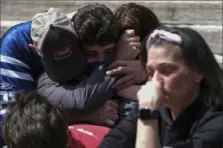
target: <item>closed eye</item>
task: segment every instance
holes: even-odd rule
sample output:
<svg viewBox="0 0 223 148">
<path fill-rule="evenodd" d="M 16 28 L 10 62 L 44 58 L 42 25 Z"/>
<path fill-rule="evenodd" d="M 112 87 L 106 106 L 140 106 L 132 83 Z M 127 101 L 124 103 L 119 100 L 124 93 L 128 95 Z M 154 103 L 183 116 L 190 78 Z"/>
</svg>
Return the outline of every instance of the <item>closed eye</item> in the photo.
<svg viewBox="0 0 223 148">
<path fill-rule="evenodd" d="M 108 55 L 106 54 L 111 54 L 114 50 L 114 48 L 107 48 L 109 49 L 105 49 L 105 54 Z"/>
<path fill-rule="evenodd" d="M 175 72 L 177 68 L 176 66 L 164 66 L 159 68 L 160 73 L 162 73 L 162 74 L 167 76 Z"/>
<path fill-rule="evenodd" d="M 87 51 L 86 54 L 88 56 L 96 56 L 97 54 L 97 52 L 91 51 Z"/>
</svg>

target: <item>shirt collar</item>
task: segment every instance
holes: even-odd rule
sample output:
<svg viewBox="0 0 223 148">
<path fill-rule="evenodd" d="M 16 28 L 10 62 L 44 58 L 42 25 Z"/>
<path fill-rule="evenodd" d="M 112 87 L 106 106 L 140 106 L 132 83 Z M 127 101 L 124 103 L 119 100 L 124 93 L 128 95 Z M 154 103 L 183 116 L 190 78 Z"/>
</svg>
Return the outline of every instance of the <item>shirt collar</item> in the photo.
<svg viewBox="0 0 223 148">
<path fill-rule="evenodd" d="M 186 124 L 190 121 L 188 120 L 193 120 L 196 116 L 200 109 L 203 105 L 204 104 L 201 98 L 199 98 L 197 99 L 183 111 L 175 121 L 173 121 L 170 110 L 171 109 L 165 108 L 160 109 L 160 113 L 162 120 L 165 120 L 163 121 L 167 123 L 166 124 L 170 126 L 170 125 L 174 124 L 181 125 L 185 123 Z"/>
</svg>

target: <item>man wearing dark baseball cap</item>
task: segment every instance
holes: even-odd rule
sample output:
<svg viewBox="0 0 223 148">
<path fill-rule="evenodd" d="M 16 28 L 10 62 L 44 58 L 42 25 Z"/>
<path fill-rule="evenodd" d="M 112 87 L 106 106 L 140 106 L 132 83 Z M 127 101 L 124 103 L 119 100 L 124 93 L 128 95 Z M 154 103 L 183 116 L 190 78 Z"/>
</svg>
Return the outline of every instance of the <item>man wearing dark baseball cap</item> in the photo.
<svg viewBox="0 0 223 148">
<path fill-rule="evenodd" d="M 110 56 L 115 50 L 116 41 L 120 38 L 121 34 L 120 26 L 118 21 L 115 17 L 110 9 L 104 5 L 95 3 L 87 5 L 79 9 L 73 17 L 72 21 L 72 25 L 76 30 L 85 54 L 87 61 L 87 66 L 78 79 L 73 79 L 62 84 L 59 83 L 51 78 L 49 70 L 42 74 L 37 81 L 37 86 L 38 92 L 52 102 L 57 103 L 65 109 L 69 118 L 69 123 L 82 122 L 84 121 L 96 124 L 101 124 L 109 126 L 113 126 L 118 117 L 117 116 L 117 109 L 118 105 L 116 101 L 110 100 L 114 94 L 114 90 L 111 86 L 115 83 L 115 78 L 106 75 L 106 66 L 104 66 L 108 58 L 109 62 Z M 82 64 L 80 60 L 77 60 L 78 57 L 74 57 L 73 61 L 76 61 L 76 63 L 69 62 L 68 68 L 78 69 Z M 43 48 L 37 52 L 42 56 L 43 49 L 46 49 L 45 52 L 50 50 L 39 45 L 34 42 L 38 49 Z M 45 65 L 45 69 L 49 68 L 48 59 L 44 59 L 44 52 L 42 60 Z M 60 74 L 63 78 L 63 73 L 67 72 L 63 66 Z M 32 24 L 32 30 L 36 27 Z M 38 41 L 38 39 L 33 38 L 34 41 Z M 50 66 L 54 67 L 55 65 L 51 64 Z M 46 43 L 47 47 L 50 43 Z M 33 22 L 35 22 L 35 16 Z M 52 57 L 47 55 L 47 57 Z M 61 39 L 67 38 L 65 37 Z"/>
<path fill-rule="evenodd" d="M 117 78 L 105 75 L 106 67 L 104 63 L 106 63 L 112 59 L 110 56 L 116 51 L 116 42 L 120 39 L 121 33 L 121 29 L 119 23 L 117 19 L 109 8 L 102 4 L 95 4 L 90 4 L 80 8 L 72 18 L 73 26 L 76 30 L 81 43 L 85 53 L 87 60 L 87 67 L 85 71 L 81 73 L 81 78 L 77 80 L 73 80 L 59 85 L 57 81 L 53 81 L 47 73 L 43 73 L 39 78 L 37 84 L 38 92 L 49 100 L 62 106 L 67 112 L 69 116 L 69 122 L 72 123 L 79 121 L 85 121 L 90 122 L 96 124 L 101 124 L 109 126 L 113 126 L 118 118 L 117 112 L 118 105 L 116 101 L 112 100 L 115 94 L 115 90 L 112 86 Z M 124 47 L 122 46 L 123 49 L 130 50 L 130 46 L 135 44 L 130 44 L 131 40 L 127 40 Z M 133 36 L 124 36 L 127 38 L 131 38 Z M 74 67 L 73 65 L 69 65 L 70 68 Z M 125 56 L 129 54 L 124 54 L 121 56 Z M 80 62 L 77 63 L 81 64 Z"/>
<path fill-rule="evenodd" d="M 41 60 L 43 64 L 45 70 L 49 77 L 54 81 L 61 83 L 63 83 L 73 79 L 81 74 L 85 68 L 87 63 L 86 57 L 82 49 L 76 32 L 72 25 L 71 20 L 67 18 L 67 17 L 60 9 L 50 8 L 48 11 L 41 13 L 36 14 L 32 20 L 31 29 L 31 35 L 33 42 L 36 47 L 37 53 L 41 56 Z"/>
</svg>

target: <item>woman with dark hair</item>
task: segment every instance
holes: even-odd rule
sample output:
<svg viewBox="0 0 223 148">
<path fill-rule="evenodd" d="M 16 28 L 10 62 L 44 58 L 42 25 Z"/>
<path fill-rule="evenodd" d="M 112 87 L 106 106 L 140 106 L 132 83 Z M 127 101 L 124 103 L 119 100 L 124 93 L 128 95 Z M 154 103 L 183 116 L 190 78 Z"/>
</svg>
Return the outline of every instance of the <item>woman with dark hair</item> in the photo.
<svg viewBox="0 0 223 148">
<path fill-rule="evenodd" d="M 118 125 L 106 136 L 100 147 L 105 148 L 111 147 L 146 148 L 169 147 L 174 148 L 191 148 L 222 147 L 223 127 L 222 121 L 223 121 L 222 107 L 223 103 L 223 73 L 208 45 L 198 32 L 189 28 L 165 27 L 160 27 L 151 33 L 145 40 L 142 45 L 141 61 L 148 74 L 148 78 L 146 84 L 141 87 L 137 94 L 139 102 L 139 107 L 134 110 Z"/>
<path fill-rule="evenodd" d="M 156 28 L 159 26 L 160 26 L 160 22 L 155 14 L 147 7 L 134 3 L 127 3 L 129 4 L 124 4 L 114 10 L 114 14 L 118 19 L 120 23 L 121 27 L 122 30 L 124 31 L 128 29 L 132 29 L 135 31 L 135 35 L 140 37 L 141 40 L 154 30 Z"/>
<path fill-rule="evenodd" d="M 122 76 L 115 84 L 118 88 L 118 93 L 117 91 L 118 96 L 121 96 L 120 105 L 120 115 L 119 119 L 121 119 L 127 115 L 129 110 L 135 107 L 137 102 L 136 101 L 137 99 L 135 95 L 131 95 L 140 88 L 140 85 L 144 83 L 147 77 L 147 73 L 141 69 L 143 69 L 141 65 L 139 60 L 140 46 L 134 46 L 139 49 L 135 56 L 135 60 L 130 61 L 125 59 L 120 59 L 114 62 L 110 65 L 109 69 L 112 69 L 106 74 L 113 75 L 117 75 Z M 122 33 L 123 31 L 123 36 L 128 35 L 129 32 L 133 38 L 127 38 L 133 40 L 137 39 L 138 42 L 141 46 L 141 41 L 149 34 L 160 25 L 160 22 L 155 14 L 147 7 L 134 3 L 128 3 L 122 5 L 114 10 L 113 14 L 117 17 L 121 27 Z M 118 47 L 122 48 L 122 45 L 126 46 L 125 45 L 126 40 L 122 39 L 118 42 Z M 128 55 L 127 50 L 123 50 L 124 54 Z M 122 50 L 116 49 L 120 51 Z"/>
<path fill-rule="evenodd" d="M 128 33 L 134 36 L 137 36 L 139 41 L 142 42 L 143 39 L 155 29 L 161 25 L 161 24 L 157 16 L 147 7 L 134 3 L 126 3 L 128 4 L 124 4 L 114 10 L 114 14 L 118 20 L 120 24 L 121 29 L 124 34 L 126 34 Z M 118 47 L 122 49 L 122 45 L 125 45 L 125 40 L 120 40 L 118 43 Z M 138 52 L 138 55 L 135 55 L 137 60 L 139 58 L 140 52 Z M 135 46 L 137 48 L 141 46 Z"/>
</svg>

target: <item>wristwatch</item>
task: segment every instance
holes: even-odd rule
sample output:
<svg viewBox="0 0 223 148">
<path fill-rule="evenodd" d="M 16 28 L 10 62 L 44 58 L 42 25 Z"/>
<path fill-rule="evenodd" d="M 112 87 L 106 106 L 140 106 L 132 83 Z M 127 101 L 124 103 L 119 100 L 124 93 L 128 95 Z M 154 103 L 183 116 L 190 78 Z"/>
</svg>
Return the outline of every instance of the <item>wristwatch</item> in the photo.
<svg viewBox="0 0 223 148">
<path fill-rule="evenodd" d="M 151 111 L 150 109 L 146 108 L 142 108 L 140 109 L 139 110 L 139 114 L 138 118 L 142 120 L 143 120 L 158 119 L 159 115 L 158 111 Z"/>
</svg>

